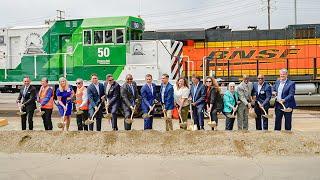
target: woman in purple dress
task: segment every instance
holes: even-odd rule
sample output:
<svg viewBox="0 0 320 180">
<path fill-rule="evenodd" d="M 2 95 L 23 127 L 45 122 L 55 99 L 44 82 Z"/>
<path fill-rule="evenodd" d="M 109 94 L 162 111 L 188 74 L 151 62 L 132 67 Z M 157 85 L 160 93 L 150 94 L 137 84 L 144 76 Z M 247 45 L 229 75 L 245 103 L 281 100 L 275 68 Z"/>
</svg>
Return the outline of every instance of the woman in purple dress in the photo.
<svg viewBox="0 0 320 180">
<path fill-rule="evenodd" d="M 69 130 L 70 122 L 70 118 L 72 110 L 72 100 L 71 100 L 74 95 L 74 90 L 73 92 L 72 86 L 69 86 L 68 81 L 63 77 L 62 76 L 59 80 L 59 87 L 56 91 L 57 101 L 58 99 L 58 105 L 57 105 L 59 112 L 60 116 L 63 117 L 64 115 L 64 121 L 62 129 L 62 132 L 66 126 L 66 128 L 67 132 Z"/>
</svg>

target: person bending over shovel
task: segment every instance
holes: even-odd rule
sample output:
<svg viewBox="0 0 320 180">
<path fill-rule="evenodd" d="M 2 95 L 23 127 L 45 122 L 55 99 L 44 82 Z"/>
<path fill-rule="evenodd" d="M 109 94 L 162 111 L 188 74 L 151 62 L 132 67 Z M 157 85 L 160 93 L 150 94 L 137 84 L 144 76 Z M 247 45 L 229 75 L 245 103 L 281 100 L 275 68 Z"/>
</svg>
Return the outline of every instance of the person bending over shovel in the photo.
<svg viewBox="0 0 320 180">
<path fill-rule="evenodd" d="M 89 117 L 88 110 L 88 105 L 87 88 L 84 86 L 82 78 L 81 80 L 79 77 L 76 81 L 77 88 L 76 95 L 76 110 L 77 108 L 76 115 L 78 130 L 80 131 L 84 131 L 82 130 L 88 131 L 88 125 L 85 124 L 85 122 L 88 118 Z"/>
<path fill-rule="evenodd" d="M 29 130 L 33 130 L 33 117 L 34 111 L 36 108 L 36 90 L 34 86 L 30 85 L 31 81 L 29 77 L 27 76 L 25 76 L 23 80 L 23 82 L 24 86 L 21 88 L 17 101 L 16 101 L 18 105 L 20 110 L 19 115 L 21 116 L 22 130 L 26 130 L 27 121 L 28 119 Z"/>
<path fill-rule="evenodd" d="M 172 111 L 174 107 L 174 92 L 173 85 L 169 83 L 169 75 L 167 74 L 163 74 L 161 80 L 162 82 L 160 91 L 161 97 L 161 102 L 163 109 L 164 119 L 165 117 L 166 131 L 168 131 L 173 130 L 172 117 Z"/>
<path fill-rule="evenodd" d="M 144 114 L 143 116 L 144 120 L 144 130 L 151 129 L 152 129 L 153 119 L 153 113 L 156 102 L 156 86 L 153 82 L 152 84 L 152 76 L 151 74 L 147 74 L 145 77 L 146 83 L 141 89 L 141 93 L 142 99 L 141 108 Z"/>
<path fill-rule="evenodd" d="M 113 131 L 118 131 L 117 120 L 117 111 L 120 105 L 120 85 L 116 82 L 111 74 L 109 74 L 106 76 L 106 80 L 104 84 L 105 88 L 105 99 L 107 103 L 106 108 L 109 108 L 105 110 L 108 112 L 111 112 L 112 118 L 111 116 L 112 127 Z"/>
<path fill-rule="evenodd" d="M 96 129 L 97 131 L 101 131 L 101 125 L 103 113 L 102 112 L 103 107 L 104 109 L 104 104 L 102 101 L 105 97 L 105 88 L 103 84 L 98 82 L 100 81 L 99 80 L 97 74 L 92 74 L 91 77 L 91 82 L 93 82 L 89 85 L 87 89 L 87 93 L 89 101 L 89 113 L 92 120 L 94 116 L 96 119 Z M 93 131 L 94 123 L 91 123 L 89 126 L 89 130 L 92 131 Z"/>
<path fill-rule="evenodd" d="M 272 95 L 271 88 L 271 87 L 268 82 L 265 82 L 264 77 L 265 76 L 260 74 L 257 78 L 258 82 L 254 83 L 253 86 L 253 90 L 252 94 L 254 98 L 255 102 L 254 109 L 257 116 L 255 119 L 256 121 L 256 130 L 268 130 L 268 118 L 272 116 L 268 115 L 268 110 L 270 106 L 270 100 Z"/>
<path fill-rule="evenodd" d="M 122 86 L 120 91 L 122 100 L 122 108 L 124 112 L 124 129 L 127 130 L 131 130 L 132 122 L 133 115 L 139 106 L 140 100 L 141 98 L 138 92 L 137 86 L 135 81 L 133 81 L 133 78 L 131 74 L 127 74 L 129 75 L 126 75 L 126 81 Z"/>
<path fill-rule="evenodd" d="M 45 77 L 43 77 L 41 81 L 41 85 L 42 85 L 40 88 L 38 98 L 38 103 L 39 101 L 41 111 L 38 113 L 40 113 L 40 114 L 42 117 L 45 130 L 52 130 L 53 128 L 51 116 L 52 116 L 53 104 L 54 91 L 53 88 L 48 85 L 48 79 Z M 44 114 L 42 114 L 40 112 L 41 112 Z"/>
<path fill-rule="evenodd" d="M 59 87 L 56 91 L 57 98 L 58 102 L 57 106 L 59 111 L 60 116 L 63 117 L 63 121 L 62 126 L 58 125 L 59 126 L 62 128 L 62 132 L 65 128 L 67 131 L 69 130 L 71 114 L 72 110 L 72 102 L 71 100 L 74 95 L 74 92 L 72 86 L 68 84 L 68 82 L 65 77 L 61 77 L 59 80 Z"/>
</svg>

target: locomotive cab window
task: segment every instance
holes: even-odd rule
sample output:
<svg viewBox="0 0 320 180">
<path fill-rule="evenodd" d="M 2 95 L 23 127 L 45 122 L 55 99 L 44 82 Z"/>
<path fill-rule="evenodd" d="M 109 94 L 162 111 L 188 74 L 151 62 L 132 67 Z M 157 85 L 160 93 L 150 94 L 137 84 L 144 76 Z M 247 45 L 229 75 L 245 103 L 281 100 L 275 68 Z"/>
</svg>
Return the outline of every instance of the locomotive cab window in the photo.
<svg viewBox="0 0 320 180">
<path fill-rule="evenodd" d="M 315 28 L 308 28 L 306 29 L 296 29 L 296 32 L 295 36 L 296 34 L 296 39 L 312 38 L 315 38 Z"/>
<path fill-rule="evenodd" d="M 92 38 L 91 34 L 92 34 L 91 30 L 84 30 L 83 33 L 83 44 L 86 45 L 91 45 L 92 43 Z"/>
<path fill-rule="evenodd" d="M 120 44 L 125 43 L 125 32 L 124 34 L 125 30 L 126 29 L 116 29 L 116 43 Z"/>
<path fill-rule="evenodd" d="M 113 37 L 112 39 L 113 35 L 113 31 L 111 30 L 105 30 L 105 43 L 113 43 Z"/>
<path fill-rule="evenodd" d="M 103 31 L 94 31 L 94 44 L 102 44 L 103 42 Z"/>
</svg>

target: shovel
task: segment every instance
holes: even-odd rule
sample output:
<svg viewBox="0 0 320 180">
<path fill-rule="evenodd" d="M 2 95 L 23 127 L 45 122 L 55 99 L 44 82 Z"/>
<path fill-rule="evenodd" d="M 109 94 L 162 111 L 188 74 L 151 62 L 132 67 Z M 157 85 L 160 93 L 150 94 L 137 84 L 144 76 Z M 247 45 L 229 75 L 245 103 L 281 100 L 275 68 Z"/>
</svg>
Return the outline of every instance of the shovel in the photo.
<svg viewBox="0 0 320 180">
<path fill-rule="evenodd" d="M 65 124 L 64 120 L 67 109 L 67 107 L 65 111 L 64 109 L 63 117 L 62 115 L 61 122 L 58 122 L 57 125 L 58 128 L 63 128 Z M 68 103 L 67 106 L 68 108 Z"/>
<path fill-rule="evenodd" d="M 20 111 L 15 114 L 22 116 L 20 115 L 25 115 L 27 113 L 22 111 L 20 103 L 16 104 L 18 105 L 19 110 Z"/>
<path fill-rule="evenodd" d="M 277 101 L 282 105 L 283 109 L 280 109 L 284 112 L 291 112 L 294 110 L 291 108 L 286 108 L 284 104 L 280 101 Z"/>
<path fill-rule="evenodd" d="M 102 103 L 101 102 L 93 114 L 91 118 L 92 119 L 88 119 L 85 121 L 85 125 L 89 125 L 95 122 L 94 117 L 99 110 L 101 106 Z"/>
<path fill-rule="evenodd" d="M 45 112 L 41 110 L 41 104 L 38 102 L 36 102 L 38 106 L 38 112 L 35 114 L 38 116 L 42 116 Z"/>
<path fill-rule="evenodd" d="M 232 111 L 234 112 L 230 115 L 226 115 L 230 118 L 236 118 L 235 113 L 236 111 Z M 238 106 L 237 104 L 235 107 L 235 108 L 237 111 Z"/>
<path fill-rule="evenodd" d="M 192 123 L 187 125 L 187 130 L 195 131 L 198 130 L 197 126 L 198 125 L 194 124 L 193 115 L 192 105 L 190 101 L 190 115 Z"/>
<path fill-rule="evenodd" d="M 104 118 L 108 119 L 109 120 L 109 124 L 111 124 L 111 121 L 112 115 L 113 114 L 109 113 L 108 109 L 109 111 L 109 102 L 108 98 L 105 102 L 104 100 L 106 111 L 106 115 L 105 113 Z"/>
<path fill-rule="evenodd" d="M 212 128 L 216 127 L 217 125 L 215 121 L 212 121 L 211 117 L 211 113 L 208 112 L 207 115 L 208 113 L 209 120 L 208 125 Z"/>
<path fill-rule="evenodd" d="M 148 113 L 144 113 L 142 116 L 143 119 L 144 117 L 144 119 L 152 117 L 153 116 L 149 114 L 153 111 L 153 110 L 155 106 L 155 102 L 149 110 Z"/>
<path fill-rule="evenodd" d="M 264 114 L 262 116 L 268 119 L 271 118 L 273 118 L 273 115 L 270 114 L 270 115 L 266 113 L 265 108 L 264 110 L 264 106 L 263 108 L 260 102 L 258 102 L 260 108 L 263 110 Z"/>
<path fill-rule="evenodd" d="M 187 127 L 187 123 L 182 121 L 181 113 L 177 107 L 177 109 L 178 113 L 180 122 L 179 124 L 181 128 L 185 129 Z"/>
<path fill-rule="evenodd" d="M 257 116 L 254 110 L 254 108 L 249 108 L 249 117 L 254 118 L 258 117 Z"/>
<path fill-rule="evenodd" d="M 133 123 L 133 117 L 138 101 L 138 99 L 136 99 L 135 104 L 131 113 L 130 119 L 126 119 L 126 121 L 125 119 L 126 123 L 131 124 Z"/>
</svg>

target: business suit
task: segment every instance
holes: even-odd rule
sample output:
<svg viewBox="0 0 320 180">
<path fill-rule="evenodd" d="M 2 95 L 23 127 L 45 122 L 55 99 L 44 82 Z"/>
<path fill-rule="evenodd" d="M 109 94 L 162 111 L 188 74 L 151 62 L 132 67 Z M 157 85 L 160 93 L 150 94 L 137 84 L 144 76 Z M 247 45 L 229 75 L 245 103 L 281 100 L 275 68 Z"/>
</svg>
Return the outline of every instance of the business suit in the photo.
<svg viewBox="0 0 320 180">
<path fill-rule="evenodd" d="M 160 99 L 162 104 L 166 110 L 166 117 L 167 115 L 166 124 L 166 131 L 173 130 L 172 117 L 172 111 L 174 108 L 174 94 L 173 85 L 168 82 L 165 86 L 163 83 L 161 84 L 160 93 Z"/>
<path fill-rule="evenodd" d="M 127 130 L 131 130 L 131 128 L 132 124 L 127 123 L 126 120 L 126 119 L 131 118 L 132 108 L 131 110 L 130 106 L 134 107 L 135 105 L 137 106 L 136 109 L 140 106 L 140 100 L 141 98 L 138 92 L 136 82 L 132 82 L 132 83 L 130 86 L 128 83 L 124 83 L 121 88 L 120 91 L 121 96 L 122 100 L 122 103 L 121 103 L 124 114 L 125 119 L 124 120 L 124 129 Z M 138 100 L 138 102 L 136 105 L 136 100 Z"/>
<path fill-rule="evenodd" d="M 204 129 L 204 114 L 203 112 L 205 104 L 205 95 L 206 97 L 205 87 L 200 81 L 196 87 L 193 83 L 190 89 L 190 94 L 192 99 L 192 103 L 195 103 L 195 106 L 192 106 L 192 110 L 193 114 L 194 122 L 197 126 L 198 129 Z"/>
<path fill-rule="evenodd" d="M 34 111 L 36 108 L 36 102 L 35 104 L 36 98 L 36 90 L 34 86 L 30 85 L 29 86 L 26 90 L 24 85 L 20 90 L 20 92 L 17 101 L 21 103 L 21 99 L 23 104 L 22 111 L 27 113 L 21 116 L 21 118 L 22 130 L 26 130 L 26 122 L 28 119 L 29 129 L 29 130 L 33 130 L 33 117 Z"/>
<path fill-rule="evenodd" d="M 142 99 L 141 108 L 143 112 L 144 113 L 148 113 L 149 109 L 149 107 L 153 105 L 155 99 L 157 99 L 156 92 L 156 86 L 153 82 L 151 85 L 151 88 L 146 84 L 143 86 L 142 87 L 140 91 L 141 91 L 141 95 Z M 152 129 L 153 119 L 153 117 L 149 117 L 151 118 L 145 118 L 144 121 L 144 129 Z M 153 115 L 153 111 L 149 114 L 152 115 Z"/>
<path fill-rule="evenodd" d="M 99 93 L 93 83 L 92 83 L 88 86 L 87 91 L 87 92 L 89 103 L 89 111 L 90 117 L 92 117 L 94 113 L 95 109 L 94 108 L 99 106 L 99 105 L 102 101 L 101 102 L 101 97 L 105 95 L 105 89 L 103 84 L 101 83 L 98 84 L 99 88 Z M 104 107 L 104 103 L 102 103 L 102 104 L 95 116 L 96 120 L 96 129 L 97 131 L 101 131 L 101 124 L 103 113 L 102 115 L 102 110 Z M 94 123 L 93 123 L 89 125 L 89 130 L 93 131 L 93 129 Z"/>
<path fill-rule="evenodd" d="M 258 83 L 257 81 L 255 84 L 254 82 L 253 88 L 252 95 L 256 97 L 254 108 L 255 112 L 257 116 L 255 119 L 256 121 L 256 130 L 268 130 L 268 119 L 262 116 L 264 113 L 262 109 L 260 108 L 259 103 L 262 105 L 266 112 L 267 114 L 270 107 L 270 101 L 272 94 L 272 89 L 268 82 L 263 82 L 263 83 L 261 88 L 259 92 Z"/>
<path fill-rule="evenodd" d="M 109 89 L 107 88 L 108 84 L 106 83 L 104 84 L 105 88 L 105 99 L 108 100 L 108 104 L 109 104 L 107 111 L 111 113 L 112 117 L 111 119 L 112 121 L 112 129 L 114 130 L 118 130 L 117 121 L 117 111 L 120 105 L 120 85 L 115 81 L 113 81 L 112 85 L 111 83 Z"/>
<path fill-rule="evenodd" d="M 296 104 L 294 96 L 295 94 L 295 82 L 292 81 L 288 79 L 284 82 L 281 83 L 285 83 L 284 84 L 281 95 L 281 99 L 283 99 L 285 100 L 284 104 L 286 108 L 292 108 L 292 109 L 296 107 Z M 283 108 L 281 104 L 277 102 L 279 100 L 278 97 L 275 103 L 275 116 L 276 114 L 275 121 L 275 130 L 281 130 L 282 118 L 284 115 L 285 119 L 285 130 L 291 130 L 292 126 L 292 112 L 284 112 L 280 110 Z M 277 80 L 274 85 L 273 87 L 273 91 L 277 93 L 278 96 L 278 93 L 281 81 L 279 80 Z"/>
</svg>

